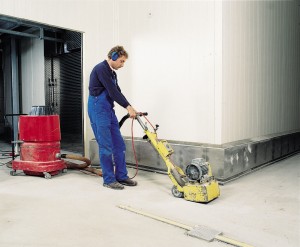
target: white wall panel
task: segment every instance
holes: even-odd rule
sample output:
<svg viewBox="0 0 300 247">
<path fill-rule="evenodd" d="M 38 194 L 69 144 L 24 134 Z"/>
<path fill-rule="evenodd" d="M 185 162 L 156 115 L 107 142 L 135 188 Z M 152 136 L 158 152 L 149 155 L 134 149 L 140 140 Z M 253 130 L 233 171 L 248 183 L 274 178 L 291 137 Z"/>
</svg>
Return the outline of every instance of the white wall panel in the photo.
<svg viewBox="0 0 300 247">
<path fill-rule="evenodd" d="M 215 143 L 215 80 L 214 76 L 215 54 L 215 4 L 210 1 L 121 1 L 119 6 L 120 18 L 120 41 L 129 48 L 130 56 L 127 66 L 122 72 L 122 82 L 131 103 L 140 111 L 146 111 L 150 114 L 149 118 L 160 125 L 160 136 L 169 139 L 188 141 Z M 124 128 L 123 133 L 130 135 L 128 124 Z"/>
<path fill-rule="evenodd" d="M 130 54 L 130 58 L 126 67 L 119 72 L 120 84 L 125 94 L 133 105 L 139 110 L 148 111 L 153 122 L 161 124 L 160 137 L 177 140 L 214 143 L 216 138 L 220 140 L 215 134 L 215 75 L 215 1 L 124 1 L 120 0 L 108 1 L 65 1 L 52 0 L 36 1 L 32 0 L 28 1 L 13 0 L 8 2 L 0 1 L 2 13 L 65 28 L 84 32 L 84 86 L 87 91 L 89 73 L 94 65 L 105 58 L 108 51 L 113 45 L 123 44 Z M 92 138 L 90 127 L 87 121 L 88 140 Z M 130 134 L 128 125 L 121 131 L 126 135 Z M 121 116 L 127 112 L 119 108 L 117 115 Z"/>
<path fill-rule="evenodd" d="M 299 47 L 299 14 L 297 1 L 173 1 L 79 0 L 75 1 L 63 0 L 9 0 L 0 0 L 0 13 L 77 31 L 83 32 L 83 55 L 84 101 L 87 101 L 89 73 L 95 64 L 105 59 L 107 52 L 113 45 L 122 44 L 128 50 L 130 57 L 125 67 L 118 72 L 121 87 L 131 103 L 140 111 L 149 111 L 152 122 L 161 124 L 159 137 L 169 139 L 216 144 L 285 131 L 299 129 Z M 87 115 L 85 113 L 86 143 L 93 137 L 89 124 Z M 122 130 L 123 134 L 130 135 L 128 122 Z M 118 108 L 117 112 L 120 117 L 127 112 Z"/>
<path fill-rule="evenodd" d="M 300 74 L 299 70 L 300 60 L 299 45 L 300 41 L 299 28 L 299 6 L 297 1 L 225 1 L 223 5 L 223 108 L 222 143 L 238 140 L 300 129 L 299 105 L 300 91 L 299 84 Z"/>
<path fill-rule="evenodd" d="M 32 106 L 37 105 L 45 105 L 45 91 L 44 86 L 45 82 L 44 69 L 45 71 L 44 58 L 44 41 L 37 39 L 26 38 L 21 40 L 21 65 L 22 95 L 22 113 L 28 114 L 30 111 Z"/>
</svg>

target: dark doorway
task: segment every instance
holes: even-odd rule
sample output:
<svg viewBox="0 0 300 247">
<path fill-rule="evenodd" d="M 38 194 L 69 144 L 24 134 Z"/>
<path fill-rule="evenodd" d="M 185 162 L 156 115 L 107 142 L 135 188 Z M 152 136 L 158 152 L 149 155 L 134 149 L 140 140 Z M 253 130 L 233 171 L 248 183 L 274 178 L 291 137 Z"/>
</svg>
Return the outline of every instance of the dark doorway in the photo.
<svg viewBox="0 0 300 247">
<path fill-rule="evenodd" d="M 28 105 L 24 105 L 24 99 L 34 96 L 44 95 L 43 105 L 52 106 L 54 113 L 60 115 L 61 139 L 61 146 L 62 150 L 84 154 L 83 139 L 83 113 L 82 108 L 83 104 L 82 100 L 83 96 L 82 89 L 82 33 L 68 30 L 17 18 L 0 15 L 0 141 L 10 142 L 18 139 L 18 114 L 29 114 Z M 31 69 L 39 74 L 39 78 L 44 78 L 35 83 L 38 87 L 27 90 L 26 86 L 34 79 L 28 79 L 24 74 L 28 69 L 27 65 L 28 53 L 32 53 L 35 55 L 29 65 Z M 44 70 L 35 68 L 37 64 L 44 64 Z M 36 43 L 40 43 L 37 45 L 31 45 Z M 38 51 L 34 50 L 43 49 Z"/>
<path fill-rule="evenodd" d="M 63 50 L 65 52 L 46 54 L 45 59 L 45 71 L 46 91 L 46 105 L 53 107 L 56 113 L 60 115 L 61 129 L 62 140 L 61 143 L 61 148 L 64 150 L 83 154 L 83 113 L 82 108 L 83 104 L 82 99 L 82 57 L 81 48 L 73 45 L 73 49 Z M 76 33 L 80 36 L 80 40 L 77 36 L 78 43 L 81 47 L 81 33 Z"/>
</svg>

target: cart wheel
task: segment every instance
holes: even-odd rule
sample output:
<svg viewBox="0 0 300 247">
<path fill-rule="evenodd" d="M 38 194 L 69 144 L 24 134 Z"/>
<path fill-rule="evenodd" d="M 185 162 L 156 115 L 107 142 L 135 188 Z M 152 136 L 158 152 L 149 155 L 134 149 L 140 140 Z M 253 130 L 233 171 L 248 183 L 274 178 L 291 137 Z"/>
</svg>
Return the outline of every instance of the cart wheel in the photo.
<svg viewBox="0 0 300 247">
<path fill-rule="evenodd" d="M 17 171 L 14 170 L 10 171 L 10 175 L 13 176 L 17 175 L 16 174 L 16 172 Z"/>
<path fill-rule="evenodd" d="M 62 173 L 67 173 L 68 170 L 66 168 L 62 170 Z"/>
<path fill-rule="evenodd" d="M 171 190 L 174 197 L 179 198 L 183 198 L 184 194 L 183 192 L 179 192 L 177 189 L 178 188 L 174 185 L 172 188 L 172 190 Z"/>
<path fill-rule="evenodd" d="M 46 179 L 51 179 L 51 174 L 47 173 L 48 172 L 43 172 L 45 180 Z"/>
</svg>

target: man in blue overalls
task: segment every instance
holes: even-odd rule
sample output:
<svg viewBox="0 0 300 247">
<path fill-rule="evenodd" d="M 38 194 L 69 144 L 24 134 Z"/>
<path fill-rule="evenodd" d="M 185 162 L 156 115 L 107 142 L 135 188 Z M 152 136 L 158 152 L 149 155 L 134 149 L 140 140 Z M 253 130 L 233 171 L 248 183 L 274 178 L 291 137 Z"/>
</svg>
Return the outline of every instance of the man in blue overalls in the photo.
<svg viewBox="0 0 300 247">
<path fill-rule="evenodd" d="M 108 54 L 108 59 L 96 65 L 93 69 L 90 76 L 89 88 L 88 113 L 93 131 L 99 147 L 100 164 L 102 169 L 104 183 L 102 184 L 106 187 L 113 189 L 124 189 L 124 185 L 129 186 L 136 186 L 137 182 L 128 177 L 125 160 L 125 144 L 120 132 L 118 121 L 114 109 L 114 101 L 118 103 L 122 107 L 126 108 L 131 118 L 136 117 L 136 111 L 129 103 L 122 93 L 118 84 L 116 70 L 123 67 L 128 58 L 128 54 L 122 46 L 116 46 L 111 49 Z"/>
</svg>

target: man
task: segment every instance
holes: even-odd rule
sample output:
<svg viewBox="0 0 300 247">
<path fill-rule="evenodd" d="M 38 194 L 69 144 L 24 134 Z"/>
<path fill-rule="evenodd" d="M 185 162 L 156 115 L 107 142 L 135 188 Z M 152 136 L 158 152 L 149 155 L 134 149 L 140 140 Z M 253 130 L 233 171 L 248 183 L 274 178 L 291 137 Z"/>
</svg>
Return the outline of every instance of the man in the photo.
<svg viewBox="0 0 300 247">
<path fill-rule="evenodd" d="M 100 163 L 102 170 L 104 183 L 102 184 L 106 187 L 118 190 L 124 189 L 124 186 L 136 186 L 137 182 L 128 177 L 125 160 L 125 144 L 120 132 L 118 121 L 114 109 L 114 102 L 117 102 L 122 107 L 126 108 L 131 118 L 136 118 L 136 111 L 130 104 L 122 93 L 117 80 L 117 75 L 115 71 L 123 67 L 128 58 L 128 54 L 122 46 L 116 46 L 111 49 L 108 54 L 108 58 L 94 67 L 90 75 L 88 107 L 88 112 L 92 128 L 99 147 L 99 153 Z"/>
</svg>

